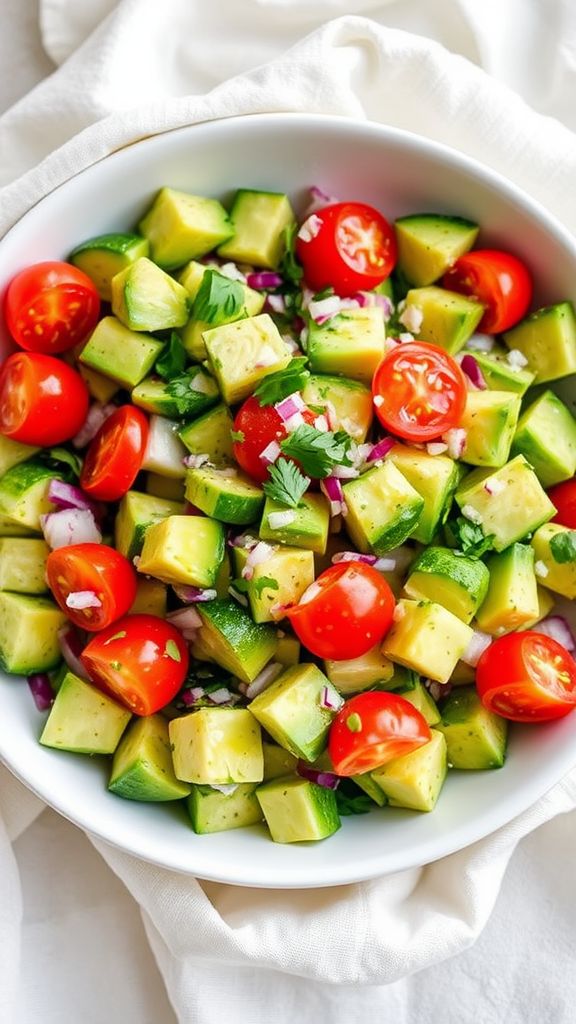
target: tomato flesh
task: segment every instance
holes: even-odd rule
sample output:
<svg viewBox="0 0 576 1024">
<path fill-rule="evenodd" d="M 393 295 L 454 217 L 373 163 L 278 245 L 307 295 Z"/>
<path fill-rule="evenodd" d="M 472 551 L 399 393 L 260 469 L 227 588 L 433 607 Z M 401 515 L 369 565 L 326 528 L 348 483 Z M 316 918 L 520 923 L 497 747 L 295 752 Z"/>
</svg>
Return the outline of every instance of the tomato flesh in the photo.
<svg viewBox="0 0 576 1024">
<path fill-rule="evenodd" d="M 552 522 L 558 523 L 571 529 L 576 529 L 576 480 L 572 479 L 559 484 L 548 490 L 548 496 L 557 510 Z"/>
<path fill-rule="evenodd" d="M 100 310 L 100 300 L 96 287 L 88 276 L 77 268 L 64 262 L 50 261 L 29 266 L 14 277 L 8 287 L 5 300 L 5 315 L 8 328 L 13 338 L 20 347 L 28 351 L 52 354 L 60 353 L 68 350 L 86 338 L 96 325 Z"/>
<path fill-rule="evenodd" d="M 147 416 L 138 408 L 133 406 L 120 406 L 102 425 L 88 448 L 80 478 L 80 487 L 97 500 L 114 501 L 122 497 L 130 488 L 140 470 L 144 458 L 149 431 Z"/>
<path fill-rule="evenodd" d="M 490 710 L 510 720 L 522 722 L 542 722 L 562 717 L 576 708 L 576 663 L 567 650 L 554 639 L 534 630 L 517 633 L 511 633 L 494 641 L 482 654 L 476 670 L 476 685 L 483 704 Z"/>
<path fill-rule="evenodd" d="M 422 714 L 406 699 L 395 693 L 380 691 L 365 691 L 346 701 L 334 719 L 330 729 L 328 749 L 336 773 L 345 777 L 371 771 L 402 755 L 407 754 L 431 740 L 431 731 Z"/>
<path fill-rule="evenodd" d="M 49 554 L 46 565 L 47 582 L 57 603 L 74 624 L 90 632 L 100 630 L 127 613 L 132 605 L 136 596 L 137 583 L 135 571 L 128 559 L 115 549 L 103 544 L 85 543 L 58 548 Z M 79 608 L 74 608 L 74 595 L 92 595 L 100 604 Z"/>
<path fill-rule="evenodd" d="M 397 345 L 388 354 L 376 369 L 372 386 L 376 415 L 386 429 L 404 439 L 418 442 L 435 439 L 459 423 L 465 407 L 467 390 L 464 376 L 459 366 L 451 356 L 438 346 L 422 342 L 411 342 Z"/>
<path fill-rule="evenodd" d="M 485 306 L 485 312 L 479 326 L 479 331 L 494 334 L 508 330 L 526 315 L 532 298 L 533 286 L 531 275 L 523 262 L 512 254 L 498 250 L 485 249 L 472 251 L 460 257 L 446 273 L 442 282 L 444 287 L 476 299 Z"/>
<path fill-rule="evenodd" d="M 85 383 L 77 372 L 57 358 L 42 354 L 18 352 L 8 356 L 0 370 L 0 433 L 16 441 L 31 445 L 48 446 L 59 444 L 70 439 L 78 432 L 86 417 L 89 405 L 89 394 Z"/>
<path fill-rule="evenodd" d="M 363 203 L 344 202 L 329 205 L 312 214 L 304 223 L 298 233 L 296 247 L 297 255 L 303 266 L 305 282 L 316 292 L 331 286 L 340 297 L 350 296 L 359 291 L 373 289 L 390 275 L 397 258 L 396 240 L 393 228 L 380 212 L 373 207 Z"/>
</svg>

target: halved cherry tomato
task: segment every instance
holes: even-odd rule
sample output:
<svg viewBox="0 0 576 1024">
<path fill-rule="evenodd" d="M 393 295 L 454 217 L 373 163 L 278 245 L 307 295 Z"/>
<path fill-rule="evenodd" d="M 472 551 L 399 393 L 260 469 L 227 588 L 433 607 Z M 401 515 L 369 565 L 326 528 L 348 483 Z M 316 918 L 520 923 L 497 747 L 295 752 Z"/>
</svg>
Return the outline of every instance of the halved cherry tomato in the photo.
<svg viewBox="0 0 576 1024">
<path fill-rule="evenodd" d="M 524 317 L 530 305 L 533 289 L 532 278 L 524 263 L 510 253 L 498 250 L 487 249 L 472 251 L 458 258 L 444 276 L 442 281 L 444 288 L 478 299 L 487 308 L 478 329 L 487 333 L 496 334 L 508 330 Z"/>
<path fill-rule="evenodd" d="M 150 715 L 164 707 L 173 699 L 181 687 L 187 674 L 189 659 L 188 649 L 182 634 L 166 620 L 153 615 L 139 614 L 125 616 L 95 635 L 83 650 L 81 660 L 91 679 L 96 685 L 137 715 Z"/>
<path fill-rule="evenodd" d="M 85 273 L 68 263 L 56 261 L 48 261 L 29 266 L 16 275 L 9 284 L 5 299 L 5 315 L 8 328 L 13 338 L 20 347 L 29 351 L 54 354 L 66 351 L 85 339 L 97 323 L 100 309 L 100 299 L 95 285 Z"/>
<path fill-rule="evenodd" d="M 562 717 L 576 708 L 576 662 L 564 647 L 551 637 L 533 630 L 517 633 L 511 633 L 494 641 L 482 654 L 476 669 L 476 685 L 483 704 L 490 710 L 505 718 L 522 722 L 541 722 Z"/>
<path fill-rule="evenodd" d="M 57 603 L 74 624 L 88 631 L 96 631 L 104 628 L 128 612 L 135 599 L 137 584 L 135 571 L 128 559 L 115 549 L 103 544 L 85 543 L 58 548 L 49 554 L 46 565 L 47 582 Z"/>
<path fill-rule="evenodd" d="M 80 487 L 97 500 L 114 501 L 122 497 L 130 488 L 140 470 L 145 453 L 149 430 L 147 417 L 139 408 L 126 405 L 118 408 L 103 424 L 90 444 L 85 459 L 80 479 Z"/>
<path fill-rule="evenodd" d="M 558 511 L 551 522 L 558 523 L 571 529 L 576 529 L 576 479 L 572 479 L 561 483 L 553 487 L 547 492 L 550 499 Z"/>
<path fill-rule="evenodd" d="M 345 777 L 371 771 L 398 757 L 407 754 L 428 742 L 431 737 L 431 731 L 422 714 L 406 699 L 395 693 L 380 691 L 366 691 L 347 700 L 334 719 L 330 729 L 328 749 L 336 773 Z"/>
<path fill-rule="evenodd" d="M 268 478 L 269 465 L 259 456 L 273 440 L 279 444 L 289 434 L 279 414 L 272 405 L 261 406 L 257 398 L 253 396 L 245 401 L 237 413 L 234 423 L 234 430 L 244 435 L 242 440 L 235 441 L 233 445 L 234 457 L 244 471 L 257 481 L 262 482 Z M 315 414 L 311 411 L 306 409 L 302 414 L 305 423 L 314 424 Z"/>
<path fill-rule="evenodd" d="M 335 660 L 345 660 L 361 656 L 381 641 L 391 625 L 395 602 L 393 594 L 388 584 L 377 570 L 361 562 L 340 562 L 326 569 L 303 594 L 299 603 L 288 609 L 286 613 L 299 639 L 315 656 Z"/>
<path fill-rule="evenodd" d="M 397 259 L 397 247 L 393 228 L 380 212 L 370 205 L 354 202 L 343 202 L 326 206 L 310 216 L 301 227 L 296 240 L 296 253 L 304 268 L 304 278 L 308 286 L 317 292 L 331 285 L 339 296 L 349 296 L 358 291 L 373 289 L 390 275 Z"/>
<path fill-rule="evenodd" d="M 386 429 L 404 439 L 419 442 L 437 437 L 458 424 L 465 407 L 467 390 L 464 375 L 455 360 L 444 350 L 438 346 L 422 342 L 401 343 L 392 349 L 376 369 L 372 386 L 376 415 Z"/>
<path fill-rule="evenodd" d="M 89 394 L 85 383 L 77 372 L 57 358 L 42 354 L 18 352 L 8 356 L 0 370 L 0 433 L 16 441 L 31 445 L 48 446 L 58 444 L 71 439 L 79 430 L 88 414 Z"/>
</svg>

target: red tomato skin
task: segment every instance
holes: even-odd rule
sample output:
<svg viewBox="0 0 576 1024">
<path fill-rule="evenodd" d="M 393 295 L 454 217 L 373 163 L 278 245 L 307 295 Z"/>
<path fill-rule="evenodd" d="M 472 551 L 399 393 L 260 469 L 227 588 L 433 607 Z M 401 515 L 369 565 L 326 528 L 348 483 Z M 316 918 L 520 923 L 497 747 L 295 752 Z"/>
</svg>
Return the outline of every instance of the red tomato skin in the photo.
<svg viewBox="0 0 576 1024">
<path fill-rule="evenodd" d="M 167 621 L 157 616 L 140 614 L 124 616 L 93 636 L 81 654 L 81 660 L 93 683 L 135 714 L 141 716 L 150 715 L 164 707 L 176 696 L 186 677 L 189 663 L 188 648 L 181 633 Z"/>
<path fill-rule="evenodd" d="M 26 351 L 55 354 L 67 351 L 86 338 L 96 325 L 100 311 L 100 299 L 96 288 L 90 278 L 82 271 L 70 264 L 58 261 L 47 261 L 26 267 L 11 280 L 6 293 L 4 307 L 7 326 L 15 342 Z"/>
<path fill-rule="evenodd" d="M 244 439 L 233 443 L 234 457 L 242 469 L 258 482 L 264 482 L 268 477 L 268 465 L 258 456 L 273 440 L 279 444 L 288 434 L 280 416 L 273 406 L 261 406 L 257 398 L 251 395 L 243 404 L 237 412 L 234 422 L 234 431 L 242 431 Z"/>
<path fill-rule="evenodd" d="M 138 407 L 125 405 L 118 408 L 102 425 L 88 448 L 80 478 L 80 487 L 93 498 L 104 501 L 115 501 L 121 498 L 131 487 L 141 467 L 145 454 L 149 431 L 148 420 L 144 413 Z"/>
<path fill-rule="evenodd" d="M 344 660 L 360 657 L 380 642 L 391 626 L 395 603 L 393 594 L 388 584 L 378 572 L 370 566 L 360 562 L 343 562 L 330 567 L 320 574 L 312 586 L 317 592 L 310 600 L 306 600 L 306 592 L 303 601 L 287 610 L 287 615 L 296 634 L 306 648 L 318 657 L 334 660 Z"/>
<path fill-rule="evenodd" d="M 421 714 L 412 704 L 396 693 L 381 691 L 365 691 L 347 700 L 334 719 L 330 728 L 328 750 L 336 773 L 345 777 L 373 770 L 402 755 L 407 754 L 428 742 L 431 737 L 430 728 Z M 350 727 L 359 725 L 354 731 Z"/>
<path fill-rule="evenodd" d="M 460 422 L 466 403 L 467 388 L 465 378 L 458 364 L 444 349 L 430 343 L 413 341 L 408 344 L 400 344 L 391 349 L 376 369 L 372 385 L 375 412 L 377 417 L 386 430 L 408 441 L 422 442 L 437 438 Z M 425 382 L 422 393 L 412 387 L 406 372 L 409 363 L 429 366 L 437 381 L 439 373 L 445 386 L 443 390 L 436 390 L 434 386 Z M 421 421 L 412 422 L 400 412 L 409 404 L 421 410 Z M 428 399 L 435 403 L 434 408 L 427 406 Z"/>
<path fill-rule="evenodd" d="M 57 603 L 75 625 L 90 632 L 103 629 L 128 612 L 136 597 L 137 583 L 136 573 L 130 562 L 119 552 L 105 544 L 85 543 L 55 549 L 49 554 L 46 565 L 47 582 Z M 94 591 L 102 604 L 101 608 L 70 609 L 65 601 L 71 592 Z"/>
<path fill-rule="evenodd" d="M 576 663 L 567 650 L 558 642 L 534 629 L 506 635 L 494 641 L 481 656 L 476 669 L 476 686 L 482 702 L 489 710 L 509 720 L 527 723 L 543 722 L 563 717 L 576 708 Z M 549 665 L 549 677 L 543 676 L 543 666 Z M 564 676 L 564 683 L 557 679 L 558 672 Z"/>
<path fill-rule="evenodd" d="M 551 522 L 558 523 L 571 529 L 576 529 L 576 479 L 572 479 L 561 483 L 548 490 L 548 496 L 557 510 L 556 514 L 553 518 Z"/>
<path fill-rule="evenodd" d="M 378 210 L 364 203 L 342 202 L 327 206 L 317 211 L 313 216 L 318 230 L 308 241 L 298 235 L 296 241 L 296 253 L 303 266 L 305 283 L 316 292 L 331 286 L 338 295 L 344 297 L 350 296 L 359 291 L 373 289 L 390 275 L 397 258 L 396 240 L 393 228 Z M 354 247 L 354 235 L 361 240 L 363 235 L 366 246 Z"/>
<path fill-rule="evenodd" d="M 16 441 L 30 445 L 49 446 L 59 444 L 72 438 L 84 423 L 89 408 L 89 394 L 85 383 L 76 371 L 55 357 L 37 353 L 15 352 L 6 359 L 0 370 L 0 433 Z"/>
<path fill-rule="evenodd" d="M 482 332 L 497 334 L 509 330 L 527 314 L 532 299 L 533 285 L 531 276 L 524 263 L 512 254 L 499 250 L 486 249 L 472 251 L 461 256 L 445 274 L 442 283 L 445 288 L 476 298 L 485 305 L 486 310 L 478 328 Z"/>
</svg>

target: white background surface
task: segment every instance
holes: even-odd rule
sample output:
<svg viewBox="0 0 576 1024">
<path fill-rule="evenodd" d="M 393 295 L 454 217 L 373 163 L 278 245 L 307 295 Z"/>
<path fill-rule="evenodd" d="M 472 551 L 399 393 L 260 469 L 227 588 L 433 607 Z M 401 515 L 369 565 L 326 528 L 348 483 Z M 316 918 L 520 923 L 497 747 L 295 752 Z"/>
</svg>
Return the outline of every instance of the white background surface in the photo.
<svg viewBox="0 0 576 1024">
<path fill-rule="evenodd" d="M 401 1024 L 453 1024 L 572 1024 L 576 1018 L 576 973 L 573 969 L 573 952 L 576 945 L 576 891 L 573 867 L 576 832 L 575 813 L 560 816 L 522 842 L 511 861 L 494 915 L 474 946 L 456 958 L 386 987 L 374 987 L 369 1002 L 352 988 L 321 987 L 305 980 L 277 975 L 277 994 L 283 1005 L 292 1005 L 294 1020 L 324 1024 L 367 1021 Z M 136 904 L 83 835 L 48 809 L 16 842 L 14 850 L 20 870 L 24 900 L 23 967 L 19 1017 L 1 1024 L 170 1024 L 175 1020 L 152 956 Z M 52 70 L 40 46 L 35 0 L 0 0 L 0 110 L 6 108 Z M 546 111 L 546 74 L 553 76 L 554 54 L 539 52 L 534 38 L 534 98 Z M 495 20 L 517 9 L 528 32 L 535 4 L 529 0 L 519 5 L 501 0 L 494 8 Z M 495 74 L 505 70 L 510 84 L 515 85 L 515 38 L 510 31 Z M 409 14 L 418 7 L 406 0 L 401 25 L 425 32 L 430 27 Z M 449 46 L 459 38 L 453 23 L 442 23 L 443 42 Z M 243 977 L 240 968 L 235 979 L 240 993 L 245 985 L 258 986 L 258 974 Z M 193 1024 L 211 1024 L 205 1015 L 187 1018 Z M 400 24 L 395 12 L 392 4 L 389 24 Z M 535 5 L 546 8 L 546 0 Z"/>
</svg>

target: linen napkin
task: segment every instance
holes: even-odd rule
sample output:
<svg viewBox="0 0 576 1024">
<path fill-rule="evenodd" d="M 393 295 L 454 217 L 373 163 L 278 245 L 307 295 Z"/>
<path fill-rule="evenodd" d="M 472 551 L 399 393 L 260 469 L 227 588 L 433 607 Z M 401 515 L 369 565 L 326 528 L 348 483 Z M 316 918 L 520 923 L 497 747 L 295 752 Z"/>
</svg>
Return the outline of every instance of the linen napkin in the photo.
<svg viewBox="0 0 576 1024">
<path fill-rule="evenodd" d="M 400 126 L 454 146 L 504 173 L 545 204 L 576 231 L 576 202 L 572 185 L 576 170 L 576 136 L 558 121 L 534 112 L 503 81 L 521 90 L 542 112 L 574 117 L 566 98 L 575 78 L 575 20 L 567 1 L 541 5 L 445 0 L 398 3 L 284 0 L 124 0 L 116 4 L 108 0 L 43 0 L 41 19 L 47 51 L 60 68 L 1 118 L 0 234 L 52 188 L 108 153 L 139 138 L 198 121 L 258 111 L 289 110 L 338 114 Z M 529 811 L 487 839 L 436 864 L 353 886 L 303 893 L 248 890 L 195 880 L 147 865 L 94 840 L 94 846 L 140 904 L 148 938 L 179 1019 L 210 1024 L 228 1017 L 238 1024 L 259 1024 L 273 1015 L 278 1024 L 298 1017 L 318 1021 L 378 1019 L 373 989 L 357 987 L 385 985 L 456 954 L 474 942 L 492 911 L 506 866 L 519 840 L 544 822 L 576 806 L 576 778 L 573 774 Z M 42 806 L 2 769 L 0 773 L 0 888 L 0 1020 L 17 1020 L 19 904 L 18 866 L 11 844 Z M 514 25 L 519 44 L 511 67 L 504 59 L 503 35 Z M 535 41 L 558 58 L 553 67 L 532 60 Z M 309 1001 L 304 1008 L 297 995 L 304 990 Z M 433 35 L 458 55 L 424 36 Z M 503 80 L 491 79 L 478 64 Z"/>
</svg>

